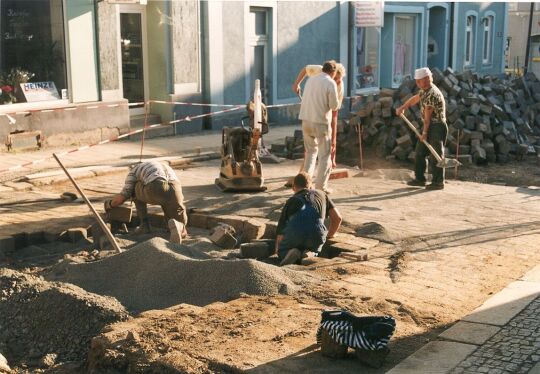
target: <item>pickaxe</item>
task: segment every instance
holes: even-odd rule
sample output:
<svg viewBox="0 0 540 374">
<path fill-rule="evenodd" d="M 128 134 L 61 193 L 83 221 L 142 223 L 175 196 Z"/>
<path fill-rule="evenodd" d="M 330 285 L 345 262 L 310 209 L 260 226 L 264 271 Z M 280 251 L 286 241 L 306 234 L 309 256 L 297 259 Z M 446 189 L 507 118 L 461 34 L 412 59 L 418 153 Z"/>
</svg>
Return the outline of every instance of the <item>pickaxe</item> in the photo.
<svg viewBox="0 0 540 374">
<path fill-rule="evenodd" d="M 459 166 L 462 164 L 458 160 L 452 159 L 442 158 L 428 142 L 422 140 L 424 144 L 437 161 L 437 167 L 444 168 L 449 168 Z M 416 135 L 420 140 L 421 136 L 417 130 L 414 126 L 406 117 L 403 113 L 400 116 L 404 121 Z"/>
</svg>

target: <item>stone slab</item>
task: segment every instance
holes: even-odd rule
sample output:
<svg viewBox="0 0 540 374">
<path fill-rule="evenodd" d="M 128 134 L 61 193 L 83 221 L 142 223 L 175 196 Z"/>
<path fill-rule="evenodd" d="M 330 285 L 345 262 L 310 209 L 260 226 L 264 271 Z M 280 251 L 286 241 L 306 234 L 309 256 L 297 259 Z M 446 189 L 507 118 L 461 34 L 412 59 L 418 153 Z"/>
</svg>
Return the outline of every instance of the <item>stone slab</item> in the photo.
<svg viewBox="0 0 540 374">
<path fill-rule="evenodd" d="M 540 264 L 539 264 L 525 274 L 521 279 L 521 280 L 529 282 L 540 282 Z"/>
<path fill-rule="evenodd" d="M 490 298 L 482 305 L 476 309 L 469 315 L 461 320 L 465 321 L 502 326 L 508 322 L 531 302 L 535 298 L 540 294 L 540 282 L 531 282 L 517 281 L 510 284 L 504 289 Z"/>
<path fill-rule="evenodd" d="M 438 337 L 445 340 L 449 340 L 457 342 L 479 345 L 483 344 L 501 329 L 495 326 L 483 324 L 460 321 L 450 328 L 441 333 Z"/>
<path fill-rule="evenodd" d="M 475 350 L 477 346 L 469 344 L 441 341 L 435 341 L 427 344 L 387 372 L 387 374 L 416 374 L 420 373 L 441 374 L 446 373 L 456 366 Z"/>
</svg>

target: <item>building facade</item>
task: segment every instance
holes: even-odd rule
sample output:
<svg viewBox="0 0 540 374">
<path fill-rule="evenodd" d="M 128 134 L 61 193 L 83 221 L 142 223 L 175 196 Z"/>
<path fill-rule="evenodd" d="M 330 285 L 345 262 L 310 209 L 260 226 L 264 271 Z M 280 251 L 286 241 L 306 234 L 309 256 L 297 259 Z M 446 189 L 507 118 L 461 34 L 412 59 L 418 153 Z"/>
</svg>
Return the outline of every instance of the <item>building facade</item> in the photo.
<svg viewBox="0 0 540 374">
<path fill-rule="evenodd" d="M 506 67 L 509 71 L 517 73 L 522 73 L 526 58 L 526 50 L 529 30 L 528 29 L 531 12 L 531 3 L 519 3 L 516 2 L 508 4 L 508 32 L 506 48 Z M 532 14 L 531 37 L 528 68 L 539 77 L 540 75 L 540 3 L 534 3 Z"/>
<path fill-rule="evenodd" d="M 0 72 L 4 73 L 15 67 L 33 73 L 32 82 L 54 82 L 58 97 L 53 100 L 24 103 L 24 96 L 16 104 L 0 105 L 0 112 L 16 112 L 31 108 L 71 107 L 71 112 L 35 113 L 29 117 L 17 116 L 17 125 L 4 126 L 0 136 L 9 131 L 41 128 L 50 137 L 59 132 L 72 132 L 78 135 L 98 129 L 114 129 L 118 134 L 130 130 L 129 118 L 145 113 L 143 103 L 149 100 L 228 105 L 243 105 L 251 98 L 255 79 L 260 79 L 264 103 L 283 106 L 270 110 L 271 122 L 296 119 L 299 99 L 291 89 L 292 83 L 305 64 L 319 64 L 333 58 L 346 66 L 348 74 L 345 83 L 346 96 L 374 94 L 382 87 L 396 88 L 420 66 L 436 67 L 442 70 L 449 66 L 458 71 L 468 69 L 481 75 L 502 73 L 504 66 L 503 54 L 507 29 L 507 3 L 384 2 L 382 27 L 357 27 L 355 2 L 303 1 L 294 2 L 270 0 L 265 1 L 127 0 L 0 0 Z M 167 121 L 210 112 L 208 107 L 166 104 L 150 103 L 146 109 Z M 176 126 L 180 132 L 194 132 L 238 123 L 240 111 L 232 116 L 212 116 Z M 100 106 L 101 110 L 93 112 L 84 108 Z M 102 136 L 110 136 L 110 132 L 101 130 Z"/>
</svg>

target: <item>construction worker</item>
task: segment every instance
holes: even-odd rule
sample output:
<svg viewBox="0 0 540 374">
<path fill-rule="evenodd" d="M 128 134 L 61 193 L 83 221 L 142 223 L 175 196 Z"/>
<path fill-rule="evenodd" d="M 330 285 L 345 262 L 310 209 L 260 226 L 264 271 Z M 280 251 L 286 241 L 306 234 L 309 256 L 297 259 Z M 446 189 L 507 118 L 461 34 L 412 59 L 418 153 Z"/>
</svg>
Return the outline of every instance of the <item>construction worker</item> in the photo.
<svg viewBox="0 0 540 374">
<path fill-rule="evenodd" d="M 294 195 L 286 201 L 278 223 L 275 251 L 281 261 L 280 266 L 299 263 L 303 255 L 308 251 L 319 253 L 327 238 L 334 238 L 341 224 L 342 218 L 334 204 L 323 191 L 311 189 L 311 178 L 307 172 L 301 172 L 293 179 L 293 187 Z M 323 222 L 326 217 L 330 217 L 330 224 L 328 230 Z"/>
<path fill-rule="evenodd" d="M 104 206 L 106 211 L 118 206 L 128 199 L 133 199 L 136 206 L 138 216 L 140 220 L 140 225 L 135 231 L 139 233 L 149 233 L 151 229 L 148 218 L 147 211 L 147 204 L 154 204 L 162 207 L 170 232 L 170 241 L 176 243 L 181 243 L 183 237 L 187 236 L 186 223 L 187 225 L 187 215 L 183 200 L 182 188 L 178 179 L 174 171 L 168 166 L 156 161 L 138 163 L 134 166 L 126 177 L 125 184 L 120 194 L 114 196 L 113 199 L 105 201 Z"/>
<path fill-rule="evenodd" d="M 421 110 L 423 122 L 423 131 L 419 142 L 417 142 L 415 150 L 415 179 L 406 183 L 411 186 L 424 186 L 428 190 L 439 190 L 444 189 L 444 168 L 438 167 L 435 159 L 423 142 L 427 141 L 443 159 L 444 157 L 444 145 L 446 141 L 448 130 L 446 119 L 445 99 L 440 90 L 434 85 L 433 81 L 432 74 L 429 68 L 426 67 L 415 70 L 415 78 L 417 86 L 420 89 L 418 93 L 410 98 L 401 106 L 396 109 L 396 114 L 399 116 L 408 108 L 419 103 Z M 425 170 L 426 170 L 426 156 L 430 156 L 429 158 L 432 169 L 432 183 L 426 186 Z"/>
<path fill-rule="evenodd" d="M 336 73 L 333 79 L 336 82 L 338 94 L 338 99 L 339 105 L 337 109 L 332 111 L 331 130 L 331 158 L 332 168 L 336 168 L 337 129 L 338 112 L 342 104 L 344 96 L 344 90 L 343 79 L 346 74 L 346 68 L 340 63 L 336 63 Z M 301 90 L 300 85 L 306 76 L 311 77 L 321 74 L 323 66 L 321 65 L 306 65 L 299 73 L 292 87 L 293 92 L 300 96 Z"/>
</svg>

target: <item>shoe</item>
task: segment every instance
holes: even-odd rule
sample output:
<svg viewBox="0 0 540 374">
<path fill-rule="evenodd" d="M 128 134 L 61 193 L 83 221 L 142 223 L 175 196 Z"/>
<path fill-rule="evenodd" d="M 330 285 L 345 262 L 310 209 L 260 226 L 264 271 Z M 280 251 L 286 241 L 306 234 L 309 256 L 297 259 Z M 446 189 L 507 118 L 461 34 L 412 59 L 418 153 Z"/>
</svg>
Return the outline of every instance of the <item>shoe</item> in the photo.
<svg viewBox="0 0 540 374">
<path fill-rule="evenodd" d="M 431 183 L 425 187 L 427 191 L 428 190 L 440 190 L 444 189 L 444 185 L 443 183 L 439 183 L 435 184 L 436 183 Z"/>
<path fill-rule="evenodd" d="M 281 261 L 280 266 L 282 266 L 294 264 L 298 263 L 300 261 L 302 257 L 302 253 L 299 249 L 295 248 L 291 248 L 287 253 L 283 260 Z"/>
<path fill-rule="evenodd" d="M 412 186 L 422 187 L 426 185 L 426 182 L 424 181 L 420 181 L 415 179 L 407 182 L 407 185 Z"/>
<path fill-rule="evenodd" d="M 170 237 L 169 241 L 173 243 L 180 244 L 181 244 L 182 240 L 182 234 L 184 230 L 184 224 L 175 220 L 176 219 L 169 219 L 168 222 L 168 226 L 170 233 Z"/>
</svg>

